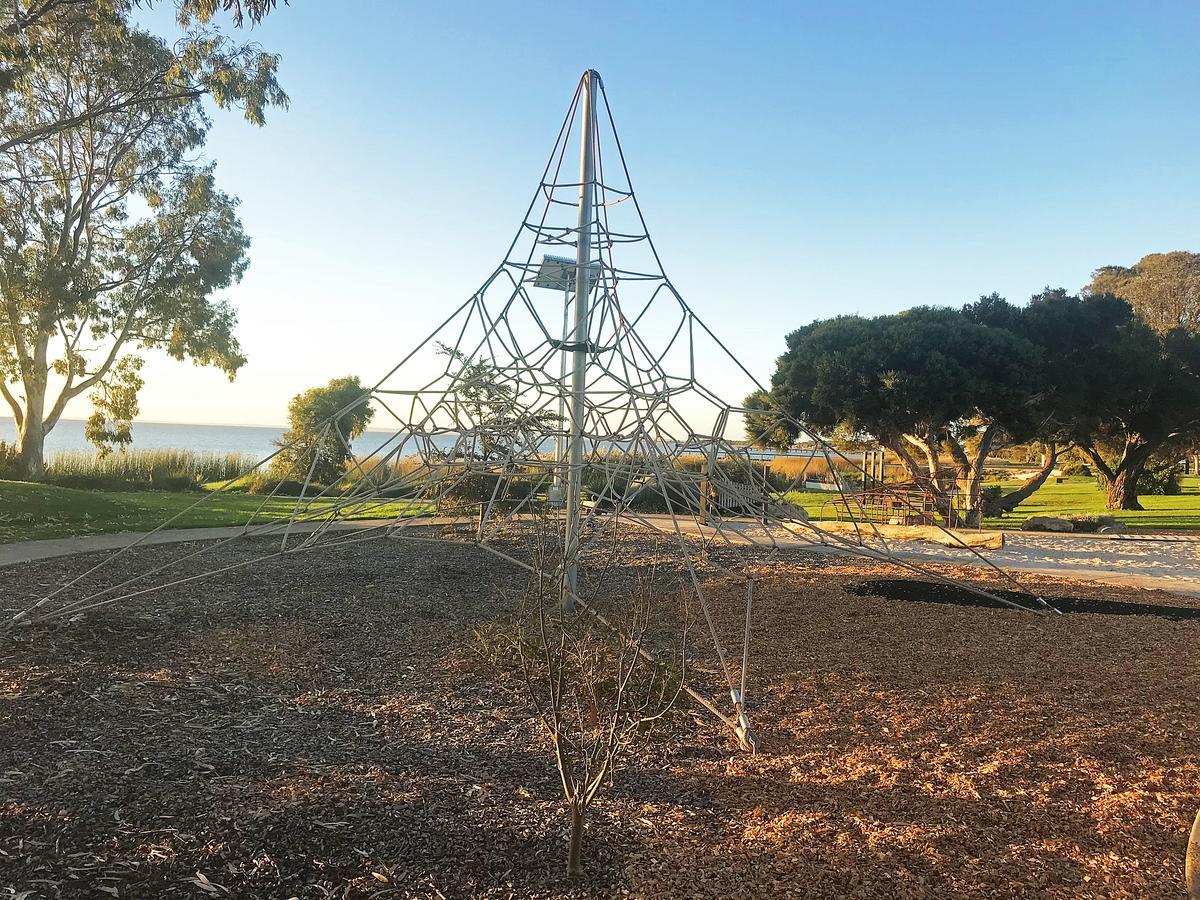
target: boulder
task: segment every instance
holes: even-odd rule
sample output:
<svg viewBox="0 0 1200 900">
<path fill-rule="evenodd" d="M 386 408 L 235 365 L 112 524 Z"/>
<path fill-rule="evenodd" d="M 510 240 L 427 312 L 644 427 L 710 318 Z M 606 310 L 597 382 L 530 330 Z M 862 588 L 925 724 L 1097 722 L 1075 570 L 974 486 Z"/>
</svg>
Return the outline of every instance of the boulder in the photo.
<svg viewBox="0 0 1200 900">
<path fill-rule="evenodd" d="M 1069 533 L 1075 530 L 1073 523 L 1066 519 L 1050 516 L 1031 516 L 1020 525 L 1020 531 L 1035 531 L 1048 532 Z"/>
<path fill-rule="evenodd" d="M 1130 532 L 1130 528 L 1125 522 L 1115 521 L 1111 523 L 1104 525 L 1099 528 L 1099 533 L 1103 534 L 1120 533 Z"/>
</svg>

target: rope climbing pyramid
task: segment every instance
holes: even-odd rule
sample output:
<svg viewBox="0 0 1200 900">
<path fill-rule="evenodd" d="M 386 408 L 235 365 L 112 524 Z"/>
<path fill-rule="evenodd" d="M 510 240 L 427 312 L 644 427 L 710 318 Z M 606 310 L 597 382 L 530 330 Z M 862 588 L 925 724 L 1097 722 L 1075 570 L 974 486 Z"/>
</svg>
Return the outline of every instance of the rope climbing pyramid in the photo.
<svg viewBox="0 0 1200 900">
<path fill-rule="evenodd" d="M 728 725 L 747 749 L 756 745 L 747 711 L 754 584 L 776 553 L 802 540 L 918 568 L 895 557 L 876 527 L 864 521 L 857 536 L 825 532 L 772 483 L 743 441 L 744 416 L 765 414 L 718 395 L 712 384 L 742 384 L 746 394 L 763 387 L 691 309 L 666 275 L 634 191 L 602 81 L 591 70 L 579 82 L 529 207 L 502 261 L 478 289 L 356 403 L 369 402 L 388 432 L 337 486 L 313 484 L 313 464 L 278 473 L 278 453 L 257 464 L 302 485 L 291 516 L 283 522 L 250 517 L 238 537 L 188 547 L 166 562 L 107 584 L 107 565 L 136 543 L 65 583 L 13 618 L 11 626 L 78 618 L 97 608 L 287 555 L 375 540 L 465 540 L 533 572 L 522 538 L 534 525 L 552 528 L 559 547 L 554 572 L 565 610 L 591 607 L 597 573 L 589 570 L 589 553 L 621 527 L 643 528 L 671 547 L 685 572 L 717 663 L 712 670 L 730 696 L 728 708 L 693 687 L 688 692 Z M 714 573 L 745 585 L 738 632 L 721 634 L 707 587 Z M 220 547 L 251 537 L 276 538 L 260 556 L 217 565 Z M 804 435 L 813 460 L 855 466 L 777 409 L 769 413 Z M 324 423 L 321 438 L 351 447 L 336 414 Z M 406 514 L 373 520 L 367 517 L 400 503 Z M 208 558 L 214 563 L 198 572 L 180 568 Z M 1029 609 L 1049 609 L 1035 598 Z"/>
</svg>

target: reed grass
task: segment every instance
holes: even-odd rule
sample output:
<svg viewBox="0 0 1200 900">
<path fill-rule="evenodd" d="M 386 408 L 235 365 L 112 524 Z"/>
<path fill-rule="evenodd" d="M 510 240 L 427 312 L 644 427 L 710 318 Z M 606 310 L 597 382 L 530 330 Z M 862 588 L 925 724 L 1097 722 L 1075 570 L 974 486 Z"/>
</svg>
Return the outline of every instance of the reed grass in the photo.
<svg viewBox="0 0 1200 900">
<path fill-rule="evenodd" d="M 236 477 L 251 468 L 258 460 L 249 455 L 237 453 L 199 452 L 183 450 L 128 450 L 103 456 L 85 451 L 63 451 L 50 455 L 44 481 L 62 486 L 109 490 L 195 490 L 207 482 L 224 482 Z"/>
</svg>

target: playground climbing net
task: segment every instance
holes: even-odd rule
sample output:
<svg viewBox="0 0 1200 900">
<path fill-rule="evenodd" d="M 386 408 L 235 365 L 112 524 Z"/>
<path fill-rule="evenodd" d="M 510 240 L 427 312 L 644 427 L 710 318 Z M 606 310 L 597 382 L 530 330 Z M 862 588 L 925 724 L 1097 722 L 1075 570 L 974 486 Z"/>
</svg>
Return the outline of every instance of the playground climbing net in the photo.
<svg viewBox="0 0 1200 900">
<path fill-rule="evenodd" d="M 530 205 L 503 259 L 480 287 L 363 396 L 388 431 L 335 485 L 316 485 L 301 453 L 293 470 L 280 473 L 280 450 L 254 468 L 302 485 L 286 520 L 263 518 L 271 494 L 235 536 L 187 546 L 130 577 L 110 578 L 111 562 L 150 537 L 146 536 L 44 595 L 13 618 L 9 627 L 75 619 L 93 610 L 272 559 L 377 540 L 464 540 L 532 572 L 531 557 L 521 549 L 533 521 L 557 529 L 560 552 L 556 572 L 535 574 L 558 579 L 565 608 L 596 613 L 594 548 L 620 528 L 643 528 L 672 549 L 700 614 L 716 664 L 709 670 L 728 693 L 730 705 L 715 702 L 706 691 L 716 685 L 689 686 L 689 693 L 729 726 L 748 749 L 756 746 L 748 715 L 754 585 L 781 550 L 808 544 L 919 568 L 895 555 L 878 528 L 863 515 L 858 534 L 828 533 L 787 500 L 788 486 L 774 481 L 742 439 L 744 416 L 762 412 L 718 396 L 712 383 L 742 385 L 746 394 L 762 386 L 694 312 L 665 273 L 636 196 L 599 75 L 588 71 L 577 87 Z M 714 575 L 745 585 L 738 632 L 721 634 L 708 588 Z M 779 410 L 771 414 L 803 436 L 808 460 L 828 471 L 860 467 Z M 261 552 L 229 562 L 219 549 L 251 537 L 274 538 Z M 321 438 L 351 449 L 337 414 L 324 423 Z M 1050 611 L 1043 601 L 1030 597 L 1029 610 Z M 211 503 L 222 491 L 213 491 L 196 502 Z M 371 518 L 399 508 L 399 516 Z M 578 153 L 578 171 L 568 163 Z"/>
</svg>

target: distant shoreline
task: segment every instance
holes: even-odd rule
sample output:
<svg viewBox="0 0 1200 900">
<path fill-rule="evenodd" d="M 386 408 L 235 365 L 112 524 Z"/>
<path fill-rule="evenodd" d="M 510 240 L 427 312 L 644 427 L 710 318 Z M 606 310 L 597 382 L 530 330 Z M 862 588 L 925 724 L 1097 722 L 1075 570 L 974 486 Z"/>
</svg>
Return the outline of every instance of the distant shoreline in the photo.
<svg viewBox="0 0 1200 900">
<path fill-rule="evenodd" d="M 286 432 L 283 427 L 259 426 L 164 423 L 137 421 L 133 427 L 132 450 L 183 450 L 201 453 L 242 454 L 263 458 L 276 451 L 275 442 Z M 96 449 L 84 438 L 85 420 L 63 418 L 46 438 L 45 449 L 48 455 L 63 452 L 91 452 Z M 390 432 L 386 430 L 369 430 L 353 442 L 355 451 L 364 454 L 374 450 Z M 11 419 L 0 419 L 0 441 L 16 442 L 15 426 Z"/>
</svg>

